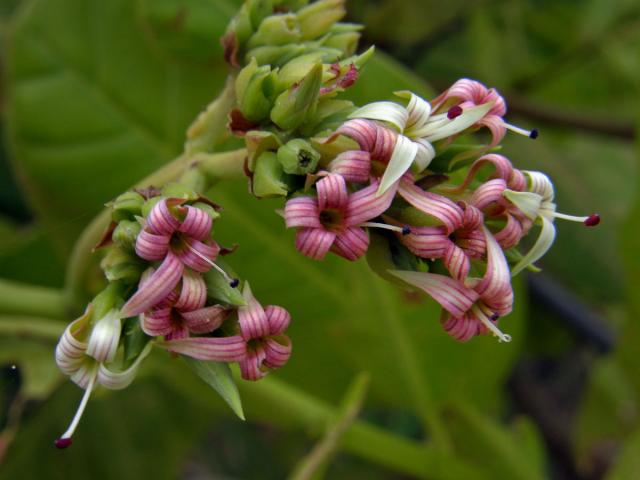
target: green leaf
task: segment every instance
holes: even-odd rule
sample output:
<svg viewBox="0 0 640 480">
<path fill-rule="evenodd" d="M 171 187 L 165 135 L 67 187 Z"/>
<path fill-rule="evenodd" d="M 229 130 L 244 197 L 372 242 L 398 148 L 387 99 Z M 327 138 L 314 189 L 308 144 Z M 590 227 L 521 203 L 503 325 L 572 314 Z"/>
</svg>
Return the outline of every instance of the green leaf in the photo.
<svg viewBox="0 0 640 480">
<path fill-rule="evenodd" d="M 223 362 L 201 361 L 184 356 L 185 361 L 196 373 L 199 377 L 220 394 L 220 395 L 231 408 L 237 416 L 243 420 L 245 419 L 240 397 L 237 387 L 233 379 L 229 365 Z"/>
</svg>

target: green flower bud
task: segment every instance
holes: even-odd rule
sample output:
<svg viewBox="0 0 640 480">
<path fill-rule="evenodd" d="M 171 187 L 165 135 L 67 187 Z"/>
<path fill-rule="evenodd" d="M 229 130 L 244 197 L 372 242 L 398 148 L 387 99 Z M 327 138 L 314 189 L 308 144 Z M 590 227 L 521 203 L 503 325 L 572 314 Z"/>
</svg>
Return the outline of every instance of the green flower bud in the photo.
<svg viewBox="0 0 640 480">
<path fill-rule="evenodd" d="M 141 212 L 141 216 L 145 218 L 148 217 L 148 216 L 152 209 L 155 205 L 157 203 L 164 197 L 161 196 L 157 196 L 149 199 L 142 205 Z"/>
<path fill-rule="evenodd" d="M 283 15 L 273 15 L 266 18 L 261 22 L 257 31 L 249 40 L 246 47 L 250 49 L 260 46 L 269 45 L 284 45 L 300 41 L 300 32 L 297 21 L 296 16 L 292 14 L 285 14 Z"/>
<path fill-rule="evenodd" d="M 359 70 L 361 70 L 369 59 L 374 55 L 375 51 L 375 47 L 371 45 L 371 47 L 361 54 L 349 57 L 344 60 L 340 61 L 339 64 L 342 68 L 353 64 Z"/>
<path fill-rule="evenodd" d="M 247 2 L 249 14 L 250 21 L 254 31 L 259 29 L 259 27 L 264 20 L 264 19 L 273 14 L 274 9 L 272 0 L 248 0 Z"/>
<path fill-rule="evenodd" d="M 307 119 L 307 123 L 301 129 L 301 133 L 307 137 L 312 137 L 323 132 L 333 131 L 340 127 L 344 122 L 348 120 L 348 116 L 356 109 L 351 101 L 345 100 L 338 100 L 329 98 L 325 98 L 320 100 L 318 107 L 314 115 Z"/>
<path fill-rule="evenodd" d="M 290 45 L 274 46 L 262 46 L 249 50 L 246 55 L 246 60 L 248 64 L 251 59 L 255 58 L 258 65 L 271 65 L 275 67 L 281 66 L 290 60 L 304 53 L 308 50 L 308 46 L 297 44 L 288 44 Z"/>
<path fill-rule="evenodd" d="M 122 220 L 118 224 L 112 234 L 113 241 L 118 245 L 129 249 L 133 249 L 135 245 L 136 239 L 142 228 L 138 221 Z"/>
<path fill-rule="evenodd" d="M 145 201 L 144 197 L 137 192 L 129 191 L 117 197 L 111 206 L 112 210 L 112 217 L 113 221 L 117 222 L 134 218 L 136 216 L 141 214 L 141 208 Z"/>
<path fill-rule="evenodd" d="M 110 249 L 105 257 L 101 261 L 100 265 L 108 281 L 113 282 L 120 281 L 129 285 L 137 283 L 141 275 L 144 268 L 144 263 L 133 253 L 127 249 L 116 246 Z"/>
<path fill-rule="evenodd" d="M 188 201 L 192 201 L 196 200 L 200 198 L 199 194 L 192 189 L 182 183 L 172 182 L 165 185 L 162 189 L 162 196 L 166 198 L 176 198 L 183 199 Z"/>
<path fill-rule="evenodd" d="M 245 141 L 248 154 L 248 168 L 250 172 L 254 172 L 255 170 L 256 159 L 265 151 L 273 151 L 280 147 L 282 143 L 278 137 L 271 132 L 259 130 L 248 131 L 245 137 Z"/>
<path fill-rule="evenodd" d="M 207 295 L 209 299 L 213 300 L 217 303 L 221 303 L 229 305 L 242 306 L 246 304 L 239 288 L 230 286 L 228 278 L 224 276 L 216 269 L 211 269 L 203 275 L 207 286 Z M 230 277 L 237 278 L 232 269 L 223 261 L 218 258 L 216 262 Z"/>
<path fill-rule="evenodd" d="M 310 40 L 318 38 L 327 33 L 337 21 L 343 18 L 346 13 L 344 5 L 344 0 L 320 0 L 301 9 L 297 14 L 301 35 L 303 40 Z"/>
<path fill-rule="evenodd" d="M 300 126 L 308 116 L 314 113 L 317 106 L 323 71 L 322 64 L 316 64 L 300 82 L 300 83 L 291 87 L 286 91 L 279 95 L 271 112 L 271 120 L 277 125 L 284 130 L 292 130 Z"/>
<path fill-rule="evenodd" d="M 278 161 L 282 166 L 285 173 L 292 174 L 303 175 L 315 171 L 321 156 L 316 150 L 314 150 L 308 142 L 302 139 L 295 139 L 278 148 L 277 157 Z"/>
<path fill-rule="evenodd" d="M 236 81 L 236 92 L 240 109 L 245 118 L 252 122 L 259 122 L 267 118 L 274 103 L 274 99 L 279 90 L 276 72 L 272 72 L 268 65 L 258 67 L 257 62 L 253 58 L 250 63 L 240 73 Z"/>
<path fill-rule="evenodd" d="M 260 155 L 256 162 L 255 169 L 252 179 L 252 190 L 254 195 L 260 198 L 267 198 L 287 195 L 288 191 L 288 187 L 285 174 L 282 166 L 279 162 L 276 153 L 272 152 L 265 152 Z"/>
<path fill-rule="evenodd" d="M 342 52 L 343 56 L 352 56 L 356 52 L 361 35 L 361 34 L 355 31 L 350 31 L 352 32 L 331 33 L 329 37 L 323 42 L 324 46 L 335 48 Z"/>
<path fill-rule="evenodd" d="M 293 11 L 296 11 L 305 6 L 309 3 L 309 0 L 275 0 L 273 5 L 283 8 L 287 8 Z"/>
<path fill-rule="evenodd" d="M 317 51 L 316 52 L 308 53 L 299 56 L 288 62 L 282 67 L 278 73 L 278 78 L 281 83 L 289 87 L 296 83 L 300 82 L 318 63 L 324 63 L 325 52 Z"/>
</svg>

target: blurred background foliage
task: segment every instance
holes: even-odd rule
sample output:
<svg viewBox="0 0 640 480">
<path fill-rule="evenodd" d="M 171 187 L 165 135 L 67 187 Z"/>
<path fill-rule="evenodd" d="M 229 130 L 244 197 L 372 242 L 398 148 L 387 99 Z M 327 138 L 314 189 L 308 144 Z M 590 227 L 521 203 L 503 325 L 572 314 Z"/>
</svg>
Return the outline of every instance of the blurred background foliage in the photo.
<svg viewBox="0 0 640 480">
<path fill-rule="evenodd" d="M 292 361 L 261 387 L 241 385 L 248 423 L 233 420 L 221 401 L 182 364 L 156 353 L 133 386 L 122 392 L 94 396 L 72 448 L 62 453 L 51 446 L 76 408 L 80 391 L 56 373 L 52 351 L 63 324 L 79 312 L 53 308 L 54 314 L 18 318 L 28 328 L 18 329 L 10 297 L 0 299 L 0 479 L 97 478 L 277 479 L 287 477 L 339 415 L 341 399 L 358 373 L 368 371 L 372 381 L 358 420 L 351 427 L 326 471 L 326 478 L 491 478 L 640 479 L 639 368 L 638 356 L 640 297 L 636 291 L 640 264 L 637 219 L 640 212 L 636 134 L 640 77 L 640 4 L 633 0 L 398 0 L 348 0 L 349 20 L 365 23 L 363 45 L 376 44 L 380 50 L 350 95 L 359 103 L 389 97 L 394 89 L 409 88 L 429 97 L 461 77 L 473 77 L 502 91 L 510 107 L 509 120 L 542 131 L 537 142 L 507 135 L 504 151 L 519 167 L 546 171 L 556 183 L 559 210 L 575 214 L 601 213 L 602 226 L 587 232 L 574 224 L 558 223 L 558 241 L 541 264 L 545 272 L 521 282 L 516 311 L 503 322 L 516 341 L 504 346 L 483 337 L 461 346 L 441 332 L 435 303 L 405 298 L 371 275 L 364 263 L 352 264 L 333 258 L 319 265 L 297 254 L 272 202 L 249 200 L 244 182 L 216 187 L 211 195 L 226 208 L 217 230 L 223 244 L 241 243 L 233 264 L 266 302 L 288 306 L 294 318 L 291 333 L 295 347 Z M 35 301 L 60 306 L 66 260 L 81 230 L 108 200 L 180 153 L 187 125 L 222 86 L 226 73 L 218 40 L 240 0 L 1 0 L 0 7 L 2 142 L 0 153 L 0 277 L 45 287 Z M 411 459 L 391 451 L 366 453 L 370 426 L 414 441 Z M 425 425 L 433 414 L 442 420 L 452 440 L 450 452 L 434 449 Z"/>
</svg>

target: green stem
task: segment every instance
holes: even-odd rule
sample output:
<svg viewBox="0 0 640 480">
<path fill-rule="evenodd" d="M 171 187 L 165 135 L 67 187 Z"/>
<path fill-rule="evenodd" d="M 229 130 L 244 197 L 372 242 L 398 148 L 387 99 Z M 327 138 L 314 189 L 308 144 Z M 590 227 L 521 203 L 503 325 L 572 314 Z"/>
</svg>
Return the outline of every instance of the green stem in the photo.
<svg viewBox="0 0 640 480">
<path fill-rule="evenodd" d="M 0 279 L 0 313 L 7 314 L 14 314 L 42 316 L 57 318 L 65 318 L 67 314 L 65 307 L 64 295 L 58 290 L 32 285 L 28 285 Z"/>
<path fill-rule="evenodd" d="M 5 336 L 22 337 L 38 339 L 57 342 L 68 323 L 57 320 L 53 320 L 49 318 L 26 316 L 0 315 L 0 335 Z"/>
<path fill-rule="evenodd" d="M 152 185 L 158 187 L 177 179 L 189 168 L 202 168 L 205 174 L 212 176 L 218 179 L 227 179 L 244 175 L 244 161 L 246 154 L 245 148 L 233 151 L 214 154 L 195 154 L 191 159 L 184 156 L 179 157 L 136 184 L 131 188 L 143 188 Z M 69 260 L 66 274 L 65 297 L 66 305 L 73 307 L 81 295 L 83 284 L 91 264 L 90 260 L 94 248 L 98 243 L 110 221 L 110 211 L 106 208 L 87 226 L 76 243 Z"/>
</svg>

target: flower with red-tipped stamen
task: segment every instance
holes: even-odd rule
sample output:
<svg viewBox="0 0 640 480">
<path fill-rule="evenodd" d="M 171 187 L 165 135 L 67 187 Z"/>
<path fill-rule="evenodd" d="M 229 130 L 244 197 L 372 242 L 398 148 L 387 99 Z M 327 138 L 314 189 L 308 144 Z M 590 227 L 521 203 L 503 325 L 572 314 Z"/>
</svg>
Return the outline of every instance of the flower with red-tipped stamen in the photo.
<svg viewBox="0 0 640 480">
<path fill-rule="evenodd" d="M 329 250 L 349 260 L 355 260 L 361 257 L 367 250 L 369 242 L 368 234 L 363 227 L 367 221 L 379 216 L 388 209 L 395 196 L 396 187 L 392 187 L 381 196 L 377 196 L 378 183 L 375 179 L 370 186 L 349 194 L 345 180 L 342 176 L 330 173 L 316 183 L 317 197 L 302 196 L 291 199 L 285 204 L 284 217 L 288 228 L 297 228 L 296 247 L 299 251 L 310 258 L 321 260 Z"/>
<path fill-rule="evenodd" d="M 485 275 L 478 279 L 468 279 L 465 283 L 443 275 L 412 271 L 389 271 L 394 275 L 409 284 L 424 291 L 440 304 L 444 310 L 443 327 L 453 338 L 465 343 L 474 336 L 490 332 L 502 342 L 511 342 L 511 337 L 497 329 L 497 319 L 511 312 L 513 305 L 513 296 L 508 265 L 500 247 L 489 231 L 484 227 L 484 231 L 487 247 L 487 265 Z"/>
<path fill-rule="evenodd" d="M 290 314 L 283 308 L 279 306 L 269 305 L 263 308 L 252 294 L 249 284 L 245 282 L 243 293 L 246 305 L 238 308 L 238 322 L 242 338 L 247 342 L 247 356 L 239 362 L 242 379 L 255 381 L 261 379 L 271 370 L 279 368 L 286 364 L 291 354 L 291 341 L 284 333 L 290 322 Z"/>
</svg>

